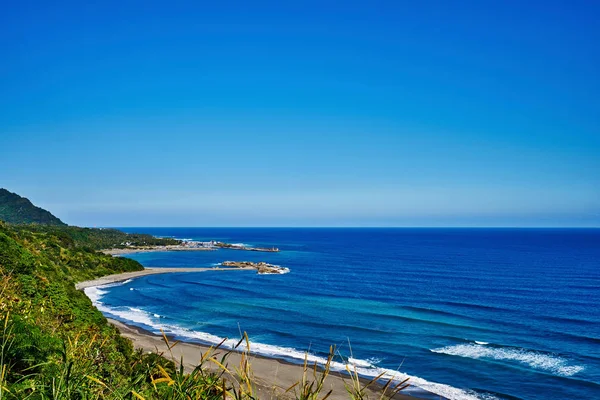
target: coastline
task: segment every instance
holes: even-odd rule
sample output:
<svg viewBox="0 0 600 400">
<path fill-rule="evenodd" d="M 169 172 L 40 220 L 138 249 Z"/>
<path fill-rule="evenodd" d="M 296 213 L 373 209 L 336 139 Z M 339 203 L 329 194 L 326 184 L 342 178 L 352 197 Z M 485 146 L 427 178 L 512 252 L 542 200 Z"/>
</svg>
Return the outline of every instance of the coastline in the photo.
<svg viewBox="0 0 600 400">
<path fill-rule="evenodd" d="M 245 245 L 241 245 L 214 241 L 208 242 L 185 241 L 180 244 L 170 245 L 135 246 L 135 247 L 116 248 L 100 250 L 100 252 L 109 255 L 118 256 L 128 254 L 153 252 L 174 251 L 215 251 L 221 249 L 258 252 L 264 252 L 271 253 L 281 251 L 275 247 L 270 248 L 262 247 L 253 247 Z"/>
<path fill-rule="evenodd" d="M 255 268 L 222 268 L 218 267 L 206 268 L 149 268 L 147 267 L 142 270 L 109 275 L 91 280 L 79 282 L 75 284 L 76 290 L 82 290 L 89 287 L 100 286 L 123 281 L 143 276 L 168 273 L 191 272 L 222 271 L 233 271 L 256 270 Z"/>
<path fill-rule="evenodd" d="M 254 380 L 257 384 L 257 394 L 260 399 L 294 399 L 292 391 L 286 394 L 286 390 L 301 379 L 303 372 L 303 366 L 279 359 L 253 354 L 249 355 Z M 194 369 L 203 354 L 210 350 L 210 346 L 191 342 L 179 342 L 171 348 L 172 356 L 164 341 L 163 337 L 145 330 L 107 317 L 108 322 L 117 328 L 122 336 L 131 340 L 135 348 L 139 348 L 146 352 L 158 353 L 171 360 L 178 366 L 182 359 L 185 372 L 189 372 Z M 345 387 L 346 382 L 350 384 L 350 378 L 338 372 L 331 371 L 325 381 L 323 396 L 331 389 L 331 394 L 328 398 L 334 400 L 348 400 L 349 397 Z M 241 353 L 232 350 L 227 358 L 229 366 L 234 367 L 240 365 Z M 380 398 L 382 385 L 374 384 L 364 392 L 370 398 Z M 415 400 L 420 398 L 409 395 L 399 393 L 392 397 L 398 400 Z M 218 349 L 215 354 L 219 354 L 218 358 L 229 351 L 225 349 Z M 360 378 L 363 385 L 367 384 L 371 379 Z M 312 377 L 312 368 L 309 364 L 309 371 L 308 376 Z M 209 363 L 205 363 L 206 367 L 217 369 Z"/>
<path fill-rule="evenodd" d="M 303 366 L 283 360 L 255 354 L 251 354 L 250 359 L 255 382 L 258 395 L 260 399 L 294 399 L 293 393 L 286 393 L 287 389 L 301 379 L 303 372 Z M 106 317 L 109 323 L 116 327 L 122 336 L 131 340 L 135 348 L 148 352 L 161 354 L 178 365 L 182 360 L 184 369 L 189 372 L 194 369 L 203 354 L 210 350 L 210 346 L 197 343 L 180 341 L 172 350 L 172 358 L 162 336 L 132 325 Z M 256 270 L 253 268 L 147 268 L 143 270 L 109 275 L 95 279 L 80 282 L 75 285 L 77 290 L 83 290 L 90 287 L 101 286 L 149 275 L 169 273 L 186 272 L 226 271 Z M 349 375 L 331 371 L 325 382 L 324 394 L 330 390 L 334 391 L 328 397 L 333 400 L 348 400 L 349 396 L 346 390 L 346 382 L 351 384 Z M 370 398 L 381 398 L 382 384 L 377 383 L 372 385 L 365 392 Z M 241 352 L 231 351 L 228 360 L 230 365 L 235 366 L 240 364 Z M 412 400 L 421 398 L 399 393 L 392 397 L 399 400 Z M 360 377 L 363 386 L 371 380 Z M 222 355 L 229 351 L 225 349 L 219 349 L 218 353 Z M 309 366 L 309 377 L 312 370 Z"/>
<path fill-rule="evenodd" d="M 150 247 L 128 248 L 120 248 L 101 250 L 99 251 L 108 255 L 118 256 L 127 254 L 142 253 L 154 252 L 173 251 L 216 251 L 216 248 L 198 247 L 191 247 L 176 245 L 170 245 L 166 246 L 154 246 Z"/>
</svg>

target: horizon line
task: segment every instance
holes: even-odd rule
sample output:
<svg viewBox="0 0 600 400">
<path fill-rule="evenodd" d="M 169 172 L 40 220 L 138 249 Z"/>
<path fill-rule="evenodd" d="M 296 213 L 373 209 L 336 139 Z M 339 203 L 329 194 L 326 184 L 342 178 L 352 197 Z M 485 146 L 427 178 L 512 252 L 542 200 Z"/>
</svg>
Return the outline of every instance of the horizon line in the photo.
<svg viewBox="0 0 600 400">
<path fill-rule="evenodd" d="M 600 229 L 600 226 L 150 226 L 83 226 L 87 228 L 114 229 L 126 228 L 124 229 L 135 228 L 190 228 L 213 229 Z M 72 227 L 77 225 L 68 225 Z"/>
</svg>

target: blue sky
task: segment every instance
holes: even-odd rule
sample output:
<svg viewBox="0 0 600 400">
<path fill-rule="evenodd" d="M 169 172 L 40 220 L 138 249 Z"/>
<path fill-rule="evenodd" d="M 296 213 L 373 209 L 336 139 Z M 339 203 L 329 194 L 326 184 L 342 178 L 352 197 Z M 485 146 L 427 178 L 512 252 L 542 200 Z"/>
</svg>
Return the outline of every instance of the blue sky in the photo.
<svg viewBox="0 0 600 400">
<path fill-rule="evenodd" d="M 90 226 L 600 226 L 600 27 L 600 6 L 595 1 L 425 1 L 257 2 L 100 2 L 94 6 L 73 2 L 44 3 L 15 2 L 5 6 L 0 18 L 0 186 L 27 196 L 71 224 Z"/>
</svg>

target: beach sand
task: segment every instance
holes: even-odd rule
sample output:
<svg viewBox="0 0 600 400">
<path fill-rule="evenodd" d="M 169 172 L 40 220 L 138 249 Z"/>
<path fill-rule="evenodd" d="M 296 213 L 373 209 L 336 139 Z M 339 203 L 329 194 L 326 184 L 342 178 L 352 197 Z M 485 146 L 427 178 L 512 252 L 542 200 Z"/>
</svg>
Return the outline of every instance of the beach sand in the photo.
<svg viewBox="0 0 600 400">
<path fill-rule="evenodd" d="M 75 285 L 77 290 L 82 290 L 89 287 L 99 286 L 123 281 L 143 276 L 150 275 L 169 273 L 194 272 L 217 271 L 230 271 L 257 270 L 254 268 L 226 268 L 214 267 L 212 268 L 145 268 L 144 270 L 121 273 L 117 274 L 109 275 L 92 280 L 80 282 Z"/>
<path fill-rule="evenodd" d="M 285 361 L 251 354 L 250 360 L 259 398 L 263 400 L 278 399 L 294 399 L 293 392 L 288 393 L 284 392 L 302 377 L 303 369 L 301 365 L 289 363 Z M 180 342 L 171 349 L 172 355 L 162 337 L 137 327 L 131 326 L 112 319 L 107 320 L 118 328 L 122 336 L 132 340 L 134 347 L 149 352 L 159 353 L 178 364 L 182 359 L 185 370 L 189 372 L 198 364 L 202 354 L 209 350 L 209 346 L 194 343 Z M 105 285 L 147 275 L 182 272 L 229 271 L 254 270 L 254 268 L 145 268 L 144 270 L 110 275 L 96 279 L 75 284 L 78 291 L 89 287 Z M 345 387 L 345 382 L 350 383 L 350 377 L 333 371 L 326 379 L 321 398 L 330 390 L 334 390 L 328 398 L 332 400 L 346 400 L 350 398 Z M 367 396 L 372 399 L 379 399 L 381 395 L 381 385 L 375 384 L 367 388 Z M 233 370 L 240 365 L 241 354 L 232 351 L 227 361 Z M 398 394 L 393 399 L 404 400 L 415 399 L 415 397 Z M 360 378 L 364 385 L 370 380 Z M 226 350 L 219 349 L 220 354 L 224 354 Z M 312 377 L 312 372 L 307 376 Z"/>
<path fill-rule="evenodd" d="M 293 364 L 280 360 L 254 355 L 250 355 L 250 362 L 258 397 L 263 400 L 278 399 L 294 399 L 293 390 L 286 394 L 286 390 L 301 379 L 303 372 L 302 365 Z M 184 369 L 189 372 L 197 365 L 203 354 L 209 351 L 209 346 L 193 343 L 179 342 L 169 351 L 162 337 L 132 326 L 127 325 L 115 320 L 108 319 L 109 322 L 118 328 L 122 336 L 132 340 L 134 347 L 139 348 L 147 352 L 159 353 L 178 364 L 182 358 Z M 349 400 L 349 396 L 345 388 L 344 380 L 350 384 L 350 377 L 333 372 L 327 377 L 321 398 L 330 390 L 334 391 L 327 399 L 338 400 Z M 229 370 L 234 371 L 240 364 L 241 353 L 231 352 L 227 359 Z M 367 390 L 367 394 L 370 399 L 379 399 L 381 395 L 381 385 L 373 385 Z M 402 400 L 416 399 L 411 396 L 397 394 L 393 399 Z M 228 350 L 220 349 L 216 352 L 218 361 Z M 212 363 L 206 363 L 210 369 L 218 370 L 216 366 L 211 366 Z M 312 379 L 312 369 L 307 376 Z M 369 380 L 361 379 L 364 385 Z"/>
</svg>

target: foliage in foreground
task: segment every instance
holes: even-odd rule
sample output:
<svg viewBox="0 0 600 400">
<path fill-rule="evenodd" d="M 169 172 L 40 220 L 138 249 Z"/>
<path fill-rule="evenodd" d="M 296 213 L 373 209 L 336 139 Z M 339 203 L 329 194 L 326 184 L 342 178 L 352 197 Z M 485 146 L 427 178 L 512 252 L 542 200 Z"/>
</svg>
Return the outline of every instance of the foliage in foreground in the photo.
<svg viewBox="0 0 600 400">
<path fill-rule="evenodd" d="M 84 293 L 75 289 L 75 282 L 108 274 L 142 269 L 141 265 L 131 259 L 108 256 L 78 244 L 77 230 L 47 229 L 8 225 L 0 222 L 0 400 L 27 399 L 35 400 L 142 399 L 222 399 L 257 399 L 257 388 L 247 352 L 242 352 L 239 365 L 231 367 L 227 362 L 229 353 L 216 346 L 202 356 L 198 366 L 187 374 L 181 365 L 176 368 L 171 350 L 178 343 L 171 343 L 164 337 L 169 353 L 165 356 L 134 351 L 130 341 L 120 336 L 115 327 L 111 326 Z M 328 362 L 322 369 L 304 363 L 304 372 L 298 382 L 281 395 L 302 400 L 325 400 L 331 393 L 322 393 L 334 352 L 333 348 Z M 361 400 L 366 398 L 366 388 L 375 382 L 361 383 L 355 371 L 347 370 L 350 374 L 346 387 L 351 399 Z M 390 382 L 381 396 L 391 395 L 405 387 L 404 383 L 393 387 Z M 247 350 L 250 345 L 245 337 Z"/>
</svg>

